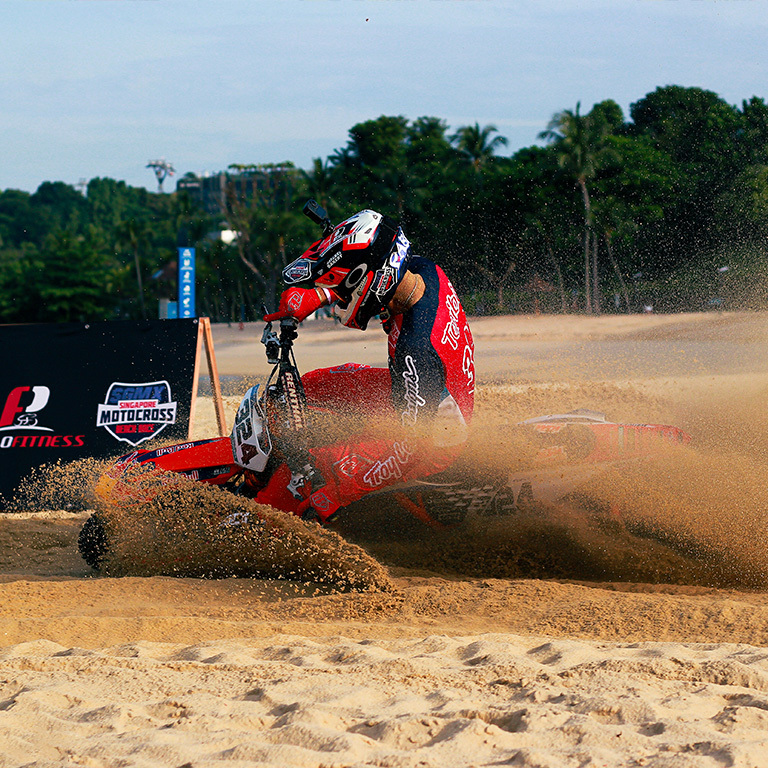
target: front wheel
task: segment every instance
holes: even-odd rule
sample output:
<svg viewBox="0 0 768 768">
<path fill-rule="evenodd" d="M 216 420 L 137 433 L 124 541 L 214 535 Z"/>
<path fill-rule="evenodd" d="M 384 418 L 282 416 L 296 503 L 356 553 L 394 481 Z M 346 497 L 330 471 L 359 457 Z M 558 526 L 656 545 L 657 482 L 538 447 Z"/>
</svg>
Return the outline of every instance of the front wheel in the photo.
<svg viewBox="0 0 768 768">
<path fill-rule="evenodd" d="M 96 571 L 100 569 L 109 551 L 109 542 L 107 530 L 103 517 L 98 514 L 92 514 L 85 522 L 78 536 L 78 548 L 81 555 L 87 564 Z"/>
</svg>

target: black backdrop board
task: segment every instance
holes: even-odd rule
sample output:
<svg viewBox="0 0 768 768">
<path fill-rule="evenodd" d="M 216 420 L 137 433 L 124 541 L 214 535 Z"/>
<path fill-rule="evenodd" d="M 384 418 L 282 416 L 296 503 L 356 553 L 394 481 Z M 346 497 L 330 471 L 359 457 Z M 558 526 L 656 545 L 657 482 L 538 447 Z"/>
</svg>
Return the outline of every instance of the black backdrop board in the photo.
<svg viewBox="0 0 768 768">
<path fill-rule="evenodd" d="M 36 466 L 58 460 L 67 461 L 85 457 L 112 457 L 171 440 L 186 440 L 195 382 L 199 319 L 133 321 L 0 326 L 0 351 L 4 365 L 0 371 L 0 494 L 9 500 L 20 479 Z"/>
</svg>

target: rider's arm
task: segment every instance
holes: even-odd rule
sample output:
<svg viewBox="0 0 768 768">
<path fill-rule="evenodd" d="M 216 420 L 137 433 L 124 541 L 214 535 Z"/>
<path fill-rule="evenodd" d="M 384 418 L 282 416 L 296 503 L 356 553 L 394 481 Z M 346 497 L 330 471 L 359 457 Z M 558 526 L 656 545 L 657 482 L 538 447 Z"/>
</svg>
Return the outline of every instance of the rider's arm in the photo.
<svg viewBox="0 0 768 768">
<path fill-rule="evenodd" d="M 264 321 L 269 321 L 292 317 L 299 321 L 303 320 L 323 306 L 331 304 L 336 298 L 327 287 L 317 287 L 308 289 L 293 287 L 287 289 L 282 293 L 278 309 L 276 312 L 264 316 Z"/>
</svg>

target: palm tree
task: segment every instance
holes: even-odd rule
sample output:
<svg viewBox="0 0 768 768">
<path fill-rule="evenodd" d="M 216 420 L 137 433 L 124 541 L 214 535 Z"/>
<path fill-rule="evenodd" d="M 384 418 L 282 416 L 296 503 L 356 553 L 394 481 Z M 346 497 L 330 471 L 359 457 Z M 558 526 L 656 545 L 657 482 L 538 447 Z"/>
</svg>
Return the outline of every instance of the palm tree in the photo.
<svg viewBox="0 0 768 768">
<path fill-rule="evenodd" d="M 499 135 L 491 137 L 491 135 L 498 132 L 496 126 L 490 125 L 481 128 L 477 122 L 472 126 L 461 127 L 450 137 L 450 141 L 455 144 L 457 148 L 471 163 L 476 172 L 486 165 L 499 147 L 507 145 L 508 141 L 504 136 Z"/>
<path fill-rule="evenodd" d="M 596 240 L 592 259 L 590 259 L 590 249 L 593 233 L 593 215 L 591 201 L 587 182 L 593 179 L 599 169 L 612 153 L 605 140 L 610 133 L 610 126 L 601 113 L 580 114 L 580 103 L 577 103 L 575 111 L 565 110 L 555 114 L 548 125 L 547 129 L 539 134 L 539 138 L 552 142 L 558 155 L 558 164 L 574 178 L 581 192 L 584 206 L 584 255 L 586 311 L 589 313 L 600 310 L 597 272 L 597 245 Z M 591 294 L 591 285 L 594 289 L 594 303 Z M 590 264 L 592 260 L 592 277 L 590 279 Z"/>
<path fill-rule="evenodd" d="M 626 283 L 613 253 L 613 245 L 614 236 L 619 235 L 627 236 L 633 234 L 638 229 L 625 203 L 609 194 L 601 197 L 594 207 L 594 215 L 598 231 L 602 231 L 608 257 L 615 274 L 624 298 L 627 314 L 631 311 L 629 293 Z"/>
</svg>

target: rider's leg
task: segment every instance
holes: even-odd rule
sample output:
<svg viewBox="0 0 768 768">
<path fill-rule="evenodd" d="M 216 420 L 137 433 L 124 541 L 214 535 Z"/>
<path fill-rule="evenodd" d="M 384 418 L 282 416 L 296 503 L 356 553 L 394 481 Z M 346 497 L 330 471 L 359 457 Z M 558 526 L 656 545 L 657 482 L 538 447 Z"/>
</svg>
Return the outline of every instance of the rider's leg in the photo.
<svg viewBox="0 0 768 768">
<path fill-rule="evenodd" d="M 293 514 L 298 514 L 300 501 L 295 498 L 288 489 L 291 478 L 291 471 L 284 462 L 274 472 L 265 486 L 256 494 L 255 499 L 258 503 L 269 505 L 279 510 Z"/>
<path fill-rule="evenodd" d="M 301 377 L 308 403 L 311 407 L 321 409 L 327 413 L 345 416 L 356 414 L 363 417 L 365 422 L 373 422 L 376 417 L 385 419 L 393 414 L 391 399 L 391 383 L 389 370 L 385 368 L 375 368 L 352 363 L 310 371 Z M 264 484 L 255 495 L 255 500 L 284 511 L 296 514 L 300 503 L 292 496 L 287 487 L 292 475 L 287 466 L 283 464 L 268 477 L 264 479 Z"/>
</svg>

